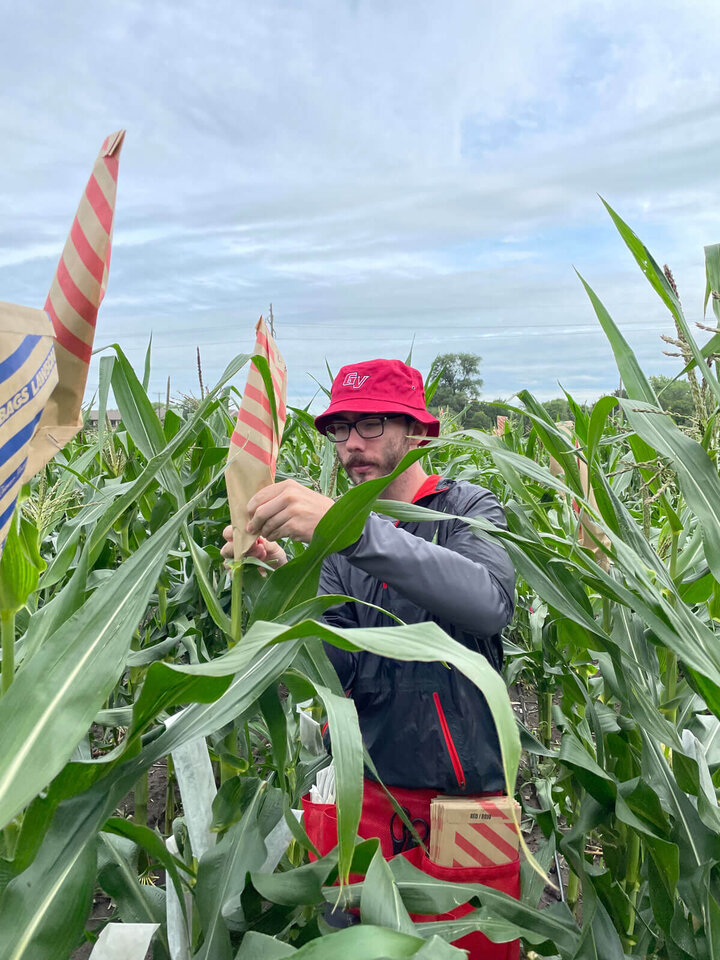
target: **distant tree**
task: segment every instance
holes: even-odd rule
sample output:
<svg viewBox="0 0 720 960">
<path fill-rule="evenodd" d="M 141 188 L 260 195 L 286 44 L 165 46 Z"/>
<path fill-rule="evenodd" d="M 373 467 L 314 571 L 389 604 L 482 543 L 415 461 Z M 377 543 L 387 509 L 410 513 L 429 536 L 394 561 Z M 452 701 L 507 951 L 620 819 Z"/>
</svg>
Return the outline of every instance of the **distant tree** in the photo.
<svg viewBox="0 0 720 960">
<path fill-rule="evenodd" d="M 695 408 L 690 385 L 688 381 L 683 379 L 674 380 L 664 375 L 650 376 L 650 382 L 656 394 L 663 409 L 671 413 L 680 426 L 689 426 L 695 413 Z"/>
<path fill-rule="evenodd" d="M 681 426 L 689 426 L 695 414 L 695 407 L 692 396 L 692 392 L 689 382 L 683 379 L 675 380 L 663 375 L 649 377 L 649 381 L 655 392 L 662 408 L 672 414 L 677 423 Z M 613 391 L 613 395 L 627 400 L 627 394 L 624 389 L 620 388 Z"/>
<path fill-rule="evenodd" d="M 496 428 L 498 416 L 509 416 L 508 411 L 498 403 L 494 403 L 481 401 L 474 401 L 469 404 L 463 420 L 463 425 L 468 428 L 490 431 Z"/>
<path fill-rule="evenodd" d="M 550 416 L 555 422 L 561 422 L 571 420 L 575 418 L 570 409 L 569 403 L 565 397 L 551 399 L 547 401 L 543 401 L 543 406 Z"/>
<path fill-rule="evenodd" d="M 482 358 L 478 354 L 466 353 L 448 353 L 439 355 L 433 361 L 428 379 L 432 381 L 441 371 L 439 383 L 431 402 L 434 411 L 441 408 L 456 414 L 460 412 L 472 402 L 479 399 L 483 382 L 479 374 L 479 369 Z"/>
</svg>

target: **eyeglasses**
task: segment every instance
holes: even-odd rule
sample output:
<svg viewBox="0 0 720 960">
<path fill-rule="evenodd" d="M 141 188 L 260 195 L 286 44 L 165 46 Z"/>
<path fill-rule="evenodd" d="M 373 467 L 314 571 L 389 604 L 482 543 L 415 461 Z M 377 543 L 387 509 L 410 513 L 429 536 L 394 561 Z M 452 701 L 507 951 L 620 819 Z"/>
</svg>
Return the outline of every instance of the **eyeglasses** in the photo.
<svg viewBox="0 0 720 960">
<path fill-rule="evenodd" d="M 383 435 L 386 421 L 403 417 L 402 414 L 363 418 L 354 422 L 340 421 L 331 422 L 326 426 L 325 434 L 332 443 L 339 443 L 347 441 L 353 428 L 357 431 L 358 435 L 364 439 L 372 439 Z"/>
</svg>

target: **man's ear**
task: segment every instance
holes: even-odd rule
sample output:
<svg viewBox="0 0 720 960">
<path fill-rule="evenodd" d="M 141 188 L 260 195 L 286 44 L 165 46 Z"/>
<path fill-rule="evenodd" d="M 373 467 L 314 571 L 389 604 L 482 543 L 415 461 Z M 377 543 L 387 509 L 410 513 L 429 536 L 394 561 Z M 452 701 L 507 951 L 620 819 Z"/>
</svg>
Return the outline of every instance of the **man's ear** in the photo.
<svg viewBox="0 0 720 960">
<path fill-rule="evenodd" d="M 427 436 L 428 426 L 413 418 L 409 419 L 408 434 L 412 437 L 420 439 Z"/>
</svg>

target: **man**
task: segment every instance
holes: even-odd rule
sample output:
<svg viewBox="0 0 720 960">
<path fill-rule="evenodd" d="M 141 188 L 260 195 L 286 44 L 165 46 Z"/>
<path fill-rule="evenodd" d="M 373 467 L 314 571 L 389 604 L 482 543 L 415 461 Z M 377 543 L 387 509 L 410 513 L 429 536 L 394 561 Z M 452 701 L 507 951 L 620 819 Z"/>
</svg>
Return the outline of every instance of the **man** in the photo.
<svg viewBox="0 0 720 960">
<path fill-rule="evenodd" d="M 462 520 L 398 523 L 373 512 L 357 542 L 324 560 L 318 593 L 350 595 L 366 603 L 347 602 L 326 612 L 327 624 L 344 627 L 393 626 L 397 621 L 377 607 L 408 623 L 434 621 L 460 643 L 483 654 L 498 671 L 502 662 L 501 631 L 513 618 L 514 572 L 502 545 L 476 537 Z M 328 644 L 326 649 L 344 687 L 356 705 L 364 742 L 380 777 L 414 819 L 429 825 L 429 800 L 438 794 L 495 794 L 503 792 L 504 780 L 494 723 L 482 693 L 463 675 L 441 663 L 404 662 L 363 652 L 344 652 Z M 439 434 L 439 422 L 426 408 L 421 374 L 400 361 L 379 359 L 343 367 L 333 382 L 330 405 L 315 421 L 317 428 L 335 443 L 338 459 L 354 484 L 390 474 L 407 452 Z M 333 501 L 289 479 L 262 490 L 250 500 L 248 530 L 259 537 L 250 553 L 276 566 L 287 561 L 277 541 L 285 537 L 307 542 Z M 506 527 L 502 506 L 488 490 L 468 483 L 428 475 L 417 460 L 385 489 L 385 498 L 414 503 L 452 515 L 487 518 L 499 527 Z M 379 836 L 384 856 L 407 850 L 412 842 L 392 819 L 393 809 L 377 782 L 366 778 L 360 836 Z M 517 866 L 500 877 L 474 872 L 456 879 L 477 879 L 517 895 Z M 490 944 L 482 937 L 483 957 L 515 957 L 516 950 Z M 333 845 L 335 838 L 316 837 L 320 849 Z M 466 938 L 460 944 L 474 956 L 475 945 Z M 418 847 L 410 853 L 424 870 Z M 232 556 L 230 544 L 223 551 Z"/>
</svg>

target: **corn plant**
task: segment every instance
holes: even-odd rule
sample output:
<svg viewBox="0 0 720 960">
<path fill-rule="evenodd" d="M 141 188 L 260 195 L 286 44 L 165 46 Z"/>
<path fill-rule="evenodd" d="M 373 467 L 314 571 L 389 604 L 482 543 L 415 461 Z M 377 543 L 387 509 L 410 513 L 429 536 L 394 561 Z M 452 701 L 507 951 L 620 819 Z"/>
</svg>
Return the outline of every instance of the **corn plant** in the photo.
<svg viewBox="0 0 720 960">
<path fill-rule="evenodd" d="M 301 909 L 244 910 L 246 877 L 263 866 L 267 835 L 283 815 L 296 836 L 296 859 L 311 843 L 288 811 L 308 785 L 308 763 L 292 747 L 293 713 L 278 697 L 278 683 L 300 696 L 316 696 L 330 722 L 337 775 L 339 844 L 334 864 L 342 888 L 356 859 L 355 844 L 362 795 L 363 753 L 355 708 L 343 694 L 321 642 L 409 659 L 441 659 L 463 671 L 485 690 L 499 730 L 509 785 L 514 783 L 520 743 L 503 681 L 483 659 L 455 643 L 433 624 L 351 632 L 327 628 L 315 619 L 339 598 L 314 596 L 323 557 L 357 539 L 369 511 L 391 476 L 348 491 L 324 518 L 310 546 L 266 579 L 254 568 L 245 579 L 242 642 L 231 645 L 229 594 L 217 544 L 226 518 L 222 473 L 232 421 L 227 408 L 227 382 L 249 358 L 239 356 L 186 419 L 168 409 L 162 423 L 120 347 L 101 363 L 101 408 L 112 388 L 123 422 L 111 438 L 103 428 L 81 437 L 43 482 L 67 480 L 77 500 L 63 523 L 20 565 L 6 567 L 3 584 L 15 588 L 12 608 L 32 610 L 8 637 L 3 660 L 9 680 L 0 702 L 0 810 L 5 854 L 0 864 L 0 958 L 67 957 L 82 936 L 97 882 L 112 896 L 122 920 L 156 922 L 163 916 L 164 890 L 139 883 L 140 858 L 163 869 L 181 904 L 189 894 L 194 903 L 186 918 L 193 958 L 231 957 L 246 933 L 302 931 L 320 936 L 317 920 L 307 923 L 314 893 Z M 204 852 L 192 850 L 180 824 L 176 857 L 144 822 L 147 772 L 152 765 L 199 738 L 209 738 L 212 754 L 226 772 L 219 804 L 239 790 L 235 814 L 218 819 L 218 843 Z M 401 949 L 406 956 L 421 951 L 435 934 L 367 924 L 365 956 Z M 122 798 L 134 789 L 136 815 L 132 823 L 114 815 Z M 30 561 L 37 569 L 35 598 L 19 592 Z M 169 956 L 170 943 L 164 927 L 155 941 L 156 956 Z M 326 449 L 320 455 L 321 485 L 331 490 Z M 301 452 L 309 448 L 306 417 L 297 416 L 297 432 L 305 431 Z M 441 939 L 437 948 L 452 957 L 458 953 Z M 40 485 L 29 493 L 39 501 Z"/>
<path fill-rule="evenodd" d="M 173 914 L 187 936 L 186 955 L 196 960 L 277 957 L 461 956 L 450 942 L 478 928 L 497 941 L 523 937 L 526 947 L 547 956 L 710 958 L 718 953 L 718 806 L 720 668 L 715 625 L 720 617 L 720 483 L 716 469 L 719 383 L 712 363 L 718 335 L 699 348 L 668 277 L 618 215 L 610 211 L 619 231 L 674 320 L 703 397 L 704 430 L 684 433 L 661 408 L 648 380 L 595 292 L 584 286 L 613 349 L 627 396 L 601 398 L 590 411 L 571 400 L 575 429 L 569 437 L 531 394 L 521 391 L 504 432 L 497 437 L 445 423 L 446 435 L 422 451 L 429 470 L 487 485 L 506 503 L 508 531 L 471 520 L 477 536 L 500 538 L 519 572 L 517 619 L 507 636 L 506 678 L 537 692 L 539 728 L 530 730 L 513 716 L 504 682 L 481 657 L 459 646 L 432 624 L 346 631 L 325 627 L 319 617 L 340 598 L 314 596 L 323 557 L 356 540 L 371 509 L 404 519 L 448 519 L 420 507 L 381 500 L 391 476 L 349 490 L 329 444 L 314 431 L 308 410 L 291 410 L 277 472 L 338 498 L 308 546 L 287 544 L 291 562 L 273 573 L 247 562 L 239 611 L 218 549 L 227 515 L 222 471 L 234 418 L 232 378 L 249 358 L 236 357 L 216 386 L 194 403 L 168 404 L 161 418 L 148 397 L 150 354 L 140 379 L 119 347 L 101 360 L 98 430 L 84 430 L 25 492 L 0 567 L 3 679 L 0 700 L 0 960 L 66 959 L 84 937 L 96 887 L 112 898 L 115 921 L 160 925 L 152 945 L 156 958 L 181 956 L 166 918 Z M 526 823 L 542 836 L 535 869 L 525 864 L 521 902 L 478 885 L 438 883 L 399 857 L 385 864 L 374 840 L 358 842 L 364 755 L 356 715 L 324 653 L 323 642 L 405 659 L 439 659 L 468 674 L 486 693 L 499 731 L 509 792 L 515 791 L 521 741 L 530 760 L 518 789 Z M 296 704 L 308 700 L 330 721 L 338 781 L 338 848 L 309 863 L 310 840 L 292 812 L 327 758 L 302 746 Z M 203 834 L 174 788 L 184 751 L 202 754 L 214 797 Z M 147 773 L 168 762 L 168 806 L 163 831 L 146 826 Z M 558 852 L 570 867 L 561 902 L 538 910 L 546 871 Z M 708 247 L 708 301 L 720 320 L 720 255 Z M 359 909 L 362 924 L 335 932 L 324 918 L 335 905 Z M 469 900 L 476 908 L 460 920 L 416 923 L 409 914 L 438 914 Z M 111 388 L 123 420 L 113 432 L 104 423 Z M 294 839 L 268 866 L 277 831 Z M 124 797 L 134 792 L 134 818 L 117 815 Z M 242 640 L 233 644 L 233 616 L 242 626 Z"/>
</svg>

